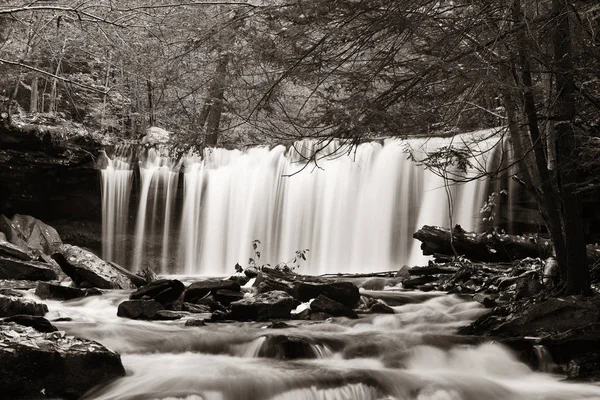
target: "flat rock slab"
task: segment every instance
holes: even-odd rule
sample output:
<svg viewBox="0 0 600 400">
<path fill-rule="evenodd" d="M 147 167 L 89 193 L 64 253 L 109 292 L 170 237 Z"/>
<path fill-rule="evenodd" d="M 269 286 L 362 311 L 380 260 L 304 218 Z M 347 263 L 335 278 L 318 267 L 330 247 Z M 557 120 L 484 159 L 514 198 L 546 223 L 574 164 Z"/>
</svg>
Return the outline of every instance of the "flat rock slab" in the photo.
<svg viewBox="0 0 600 400">
<path fill-rule="evenodd" d="M 16 316 L 6 317 L 1 319 L 0 323 L 4 323 L 13 322 L 22 326 L 32 327 L 39 332 L 54 332 L 59 330 L 53 325 L 45 318 L 40 316 L 22 315 L 14 315 Z"/>
<path fill-rule="evenodd" d="M 15 245 L 9 242 L 4 239 L 0 238 L 0 256 L 4 256 L 11 257 L 26 261 L 32 260 L 34 258 L 32 254 L 28 251 L 26 251 Z"/>
<path fill-rule="evenodd" d="M 0 386 L 2 390 L 2 397 L 7 399 L 26 398 L 40 398 L 42 392 L 48 397 L 73 399 L 82 397 L 85 392 L 97 385 L 126 374 L 118 354 L 93 341 L 67 336 L 62 332 L 41 333 L 32 328 L 10 323 L 0 323 Z"/>
<path fill-rule="evenodd" d="M 45 304 L 35 302 L 31 300 L 19 297 L 8 296 L 0 295 L 0 317 L 8 317 L 18 315 L 22 315 L 43 316 L 49 311 Z"/>
<path fill-rule="evenodd" d="M 85 283 L 92 287 L 104 289 L 135 289 L 135 287 L 129 278 L 91 252 L 74 245 L 63 244 L 59 248 L 58 252 L 52 256 L 58 263 L 63 271 L 79 286 Z"/>
<path fill-rule="evenodd" d="M 97 295 L 102 295 L 101 291 L 95 288 L 84 289 L 65 286 L 59 284 L 46 282 L 39 282 L 34 294 L 43 299 L 68 300 Z"/>
<path fill-rule="evenodd" d="M 55 271 L 45 264 L 40 262 L 19 260 L 0 257 L 0 279 L 25 280 L 38 280 L 43 281 L 54 280 L 58 278 L 58 276 Z"/>
</svg>

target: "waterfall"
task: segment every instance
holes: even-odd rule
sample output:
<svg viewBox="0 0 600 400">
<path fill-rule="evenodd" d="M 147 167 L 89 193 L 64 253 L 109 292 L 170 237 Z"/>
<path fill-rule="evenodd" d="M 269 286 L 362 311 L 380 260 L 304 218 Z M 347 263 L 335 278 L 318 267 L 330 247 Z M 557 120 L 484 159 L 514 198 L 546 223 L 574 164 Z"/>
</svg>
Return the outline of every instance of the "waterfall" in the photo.
<svg viewBox="0 0 600 400">
<path fill-rule="evenodd" d="M 465 230 L 478 230 L 480 226 L 479 210 L 488 197 L 489 185 L 488 179 L 474 179 L 467 183 L 445 187 L 444 179 L 409 159 L 407 147 L 416 160 L 422 160 L 428 152 L 470 138 L 476 138 L 481 149 L 470 158 L 466 171 L 452 171 L 455 177 L 475 177 L 476 170 L 497 165 L 502 146 L 496 146 L 498 139 L 489 139 L 493 131 L 480 131 L 455 138 L 409 139 L 387 139 L 382 142 L 371 142 L 347 149 L 334 140 L 313 159 L 306 161 L 320 145 L 317 141 L 300 141 L 287 150 L 283 145 L 272 148 L 257 147 L 246 150 L 207 149 L 202 155 L 190 154 L 178 158 L 163 150 L 150 149 L 140 160 L 138 204 L 133 246 L 127 265 L 135 270 L 149 265 L 164 273 L 222 275 L 231 273 L 236 262 L 245 265 L 254 255 L 252 240 L 259 240 L 260 263 L 292 262 L 298 250 L 309 249 L 308 259 L 300 264 L 299 272 L 311 274 L 342 272 L 370 272 L 396 269 L 405 264 L 415 265 L 426 261 L 412 235 L 423 224 L 446 226 L 450 225 L 448 201 L 449 194 L 454 204 L 452 224 L 460 224 Z M 103 196 L 105 222 L 120 220 L 115 215 L 114 197 Z M 116 233 L 107 224 L 105 246 Z M 115 184 L 103 173 L 103 188 Z"/>
<path fill-rule="evenodd" d="M 129 206 L 133 176 L 133 171 L 130 164 L 130 159 L 126 147 L 120 146 L 116 150 L 112 160 L 107 158 L 108 164 L 101 170 L 102 192 L 102 254 L 104 259 L 108 261 L 113 261 L 121 264 L 125 263 L 125 239 L 127 232 L 128 224 Z"/>
</svg>

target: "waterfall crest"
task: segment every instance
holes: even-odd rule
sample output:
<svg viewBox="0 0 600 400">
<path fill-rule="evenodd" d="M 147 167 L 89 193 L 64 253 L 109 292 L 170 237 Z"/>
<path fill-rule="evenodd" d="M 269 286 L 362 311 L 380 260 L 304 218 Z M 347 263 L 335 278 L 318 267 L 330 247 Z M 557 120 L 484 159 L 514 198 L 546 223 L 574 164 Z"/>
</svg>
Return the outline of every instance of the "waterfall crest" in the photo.
<svg viewBox="0 0 600 400">
<path fill-rule="evenodd" d="M 422 160 L 428 152 L 454 143 L 454 138 L 398 139 L 365 143 L 351 149 L 339 148 L 340 143 L 333 141 L 310 160 L 319 143 L 314 141 L 300 141 L 287 150 L 283 145 L 272 148 L 257 147 L 246 150 L 207 149 L 202 155 L 188 154 L 178 158 L 164 150 L 150 149 L 140 159 L 134 239 L 129 241 L 126 255 L 115 238 L 128 226 L 122 226 L 130 194 L 134 169 L 133 162 L 119 161 L 120 169 L 108 167 L 102 171 L 103 199 L 104 257 L 122 263 L 135 270 L 149 265 L 163 273 L 222 275 L 230 273 L 237 262 L 243 265 L 253 256 L 252 240 L 260 240 L 261 263 L 287 262 L 294 257 L 296 250 L 310 249 L 308 261 L 301 264 L 301 273 L 367 272 L 391 270 L 406 264 L 413 265 L 425 261 L 412 234 L 423 224 L 449 226 L 448 193 L 454 204 L 452 224 L 460 224 L 465 230 L 478 230 L 480 223 L 479 210 L 487 198 L 489 187 L 488 179 L 475 179 L 465 184 L 444 186 L 444 179 L 409 159 L 407 152 L 408 147 L 416 160 Z M 493 131 L 480 131 L 462 135 L 469 138 L 478 137 L 481 148 L 470 160 L 466 173 L 453 172 L 462 176 L 474 176 L 479 168 L 490 168 L 497 163 L 502 146 L 496 146 L 498 139 L 489 139 Z"/>
</svg>

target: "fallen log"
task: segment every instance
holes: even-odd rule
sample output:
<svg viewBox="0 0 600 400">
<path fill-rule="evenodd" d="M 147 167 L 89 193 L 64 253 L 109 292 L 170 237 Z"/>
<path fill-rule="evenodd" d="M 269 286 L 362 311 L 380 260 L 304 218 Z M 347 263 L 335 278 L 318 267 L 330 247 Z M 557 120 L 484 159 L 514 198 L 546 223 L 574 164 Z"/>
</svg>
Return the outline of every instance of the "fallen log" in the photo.
<svg viewBox="0 0 600 400">
<path fill-rule="evenodd" d="M 458 224 L 452 230 L 452 245 L 450 240 L 451 234 L 449 229 L 433 226 L 425 225 L 412 236 L 421 241 L 421 249 L 424 255 L 433 255 L 435 258 L 454 255 L 453 246 L 458 256 L 463 256 L 473 261 L 492 262 L 509 262 L 529 257 L 544 259 L 552 255 L 552 242 L 548 239 L 532 235 L 511 235 L 495 232 L 477 233 L 464 231 Z M 600 259 L 600 250 L 599 246 L 587 245 L 588 263 L 592 264 Z"/>
</svg>

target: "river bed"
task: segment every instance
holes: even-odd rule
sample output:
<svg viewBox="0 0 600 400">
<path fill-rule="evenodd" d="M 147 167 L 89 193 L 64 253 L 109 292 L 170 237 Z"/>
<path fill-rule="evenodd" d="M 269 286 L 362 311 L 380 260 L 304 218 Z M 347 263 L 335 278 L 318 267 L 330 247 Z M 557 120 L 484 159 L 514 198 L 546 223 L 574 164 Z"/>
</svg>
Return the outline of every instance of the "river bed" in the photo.
<svg viewBox="0 0 600 400">
<path fill-rule="evenodd" d="M 478 343 L 454 335 L 455 330 L 487 312 L 480 304 L 454 295 L 387 290 L 368 294 L 388 299 L 389 304 L 404 303 L 393 307 L 396 314 L 363 316 L 359 320 L 335 319 L 322 322 L 289 321 L 290 329 L 270 329 L 268 323 L 211 323 L 198 327 L 186 327 L 183 320 L 165 322 L 135 321 L 117 317 L 117 305 L 128 297 L 129 291 L 112 291 L 103 295 L 66 302 L 45 301 L 49 308 L 48 319 L 71 318 L 71 321 L 55 322 L 56 327 L 70 334 L 98 341 L 121 355 L 128 375 L 92 391 L 84 398 L 108 400 L 176 399 L 231 400 L 287 399 L 298 400 L 394 399 L 411 400 L 545 400 L 600 399 L 600 385 L 567 383 L 563 377 L 533 371 L 502 345 L 491 343 Z M 271 338 L 293 337 L 292 347 L 285 343 L 278 348 Z M 295 352 L 294 343 L 300 343 L 301 353 Z M 281 359 L 291 354 L 293 359 Z M 301 358 L 308 353 L 312 358 Z"/>
</svg>

